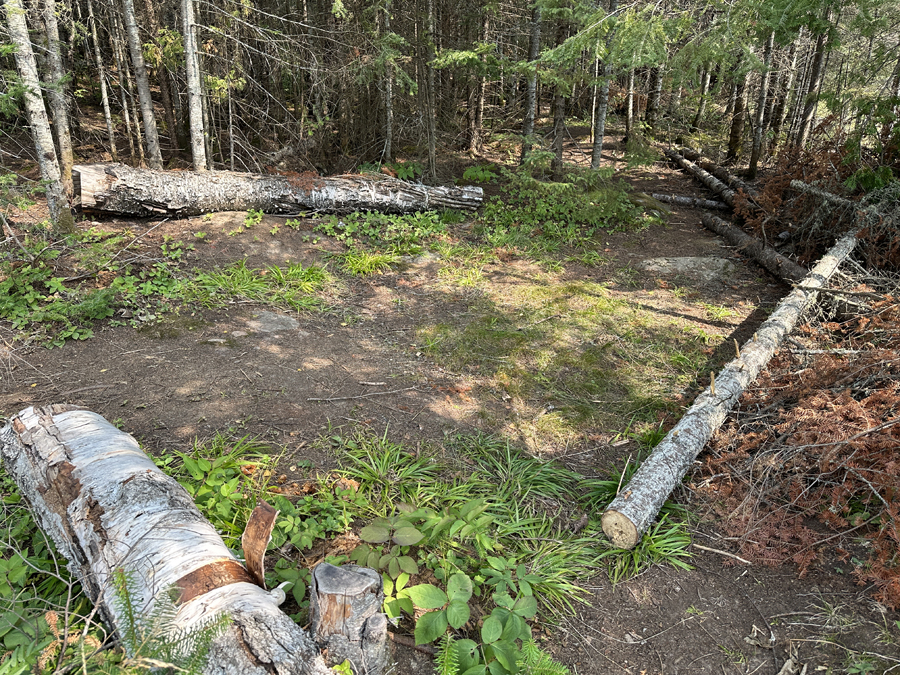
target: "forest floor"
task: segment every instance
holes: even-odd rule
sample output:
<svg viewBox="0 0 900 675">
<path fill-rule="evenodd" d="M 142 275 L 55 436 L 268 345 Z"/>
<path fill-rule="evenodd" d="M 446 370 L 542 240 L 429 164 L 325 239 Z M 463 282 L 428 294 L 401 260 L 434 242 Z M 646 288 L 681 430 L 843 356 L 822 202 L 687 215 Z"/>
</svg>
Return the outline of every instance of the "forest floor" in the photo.
<svg viewBox="0 0 900 675">
<path fill-rule="evenodd" d="M 19 347 L 7 326 L 0 328 L 6 346 L 0 391 L 0 412 L 8 416 L 28 406 L 68 402 L 96 411 L 138 438 L 147 450 L 189 449 L 194 441 L 220 433 L 258 438 L 285 452 L 284 466 L 302 466 L 287 479 L 336 470 L 339 459 L 327 439 L 359 433 L 383 434 L 415 452 L 440 453 L 448 438 L 478 431 L 494 434 L 540 458 L 553 459 L 587 477 L 604 477 L 639 452 L 630 424 L 642 407 L 611 399 L 591 401 L 598 409 L 586 422 L 571 426 L 554 408 L 554 396 L 512 392 L 502 364 L 518 357 L 510 345 L 486 344 L 490 335 L 465 330 L 492 320 L 513 329 L 566 320 L 601 298 L 618 308 L 617 326 L 598 323 L 596 340 L 620 366 L 619 381 L 609 388 L 621 399 L 633 393 L 656 410 L 659 423 L 668 425 L 713 371 L 733 356 L 733 340 L 747 340 L 788 289 L 701 226 L 699 210 L 673 206 L 669 215 L 644 229 L 607 234 L 599 258 L 588 261 L 559 252 L 556 265 L 515 256 L 482 263 L 450 263 L 433 251 L 409 258 L 386 273 L 363 277 L 344 275 L 326 298 L 327 311 L 298 313 L 246 302 L 219 309 L 184 307 L 140 328 L 122 326 L 97 329 L 94 337 L 52 349 Z M 900 662 L 900 615 L 885 611 L 855 579 L 833 549 L 824 545 L 805 577 L 791 563 L 777 567 L 743 564 L 718 552 L 694 548 L 690 571 L 659 565 L 614 586 L 602 573 L 584 581 L 587 602 L 545 629 L 541 644 L 578 675 L 681 673 L 882 672 Z M 343 245 L 313 232 L 311 221 L 270 234 L 285 219 L 266 216 L 253 229 L 242 229 L 245 213 L 220 213 L 200 218 L 162 221 L 85 220 L 80 227 L 129 232 L 150 248 L 175 239 L 195 244 L 185 259 L 185 268 L 218 269 L 242 260 L 253 269 L 290 262 L 324 265 Z M 623 174 L 636 191 L 705 196 L 687 177 L 661 162 Z M 674 496 L 692 512 L 689 528 L 695 543 L 720 551 L 734 551 L 706 504 L 685 487 Z M 427 655 L 397 646 L 399 673 L 430 673 Z M 557 400 L 584 371 L 574 362 L 554 372 Z M 626 328 L 640 333 L 643 348 L 616 350 L 630 339 Z M 671 347 L 690 361 L 685 369 L 661 356 Z M 659 259 L 702 258 L 698 266 L 672 267 Z M 547 366 L 535 357 L 522 366 L 534 376 Z M 453 236 L 466 240 L 469 223 L 454 225 Z M 781 670 L 792 655 L 799 667 Z M 572 145 L 569 159 L 584 157 Z"/>
</svg>

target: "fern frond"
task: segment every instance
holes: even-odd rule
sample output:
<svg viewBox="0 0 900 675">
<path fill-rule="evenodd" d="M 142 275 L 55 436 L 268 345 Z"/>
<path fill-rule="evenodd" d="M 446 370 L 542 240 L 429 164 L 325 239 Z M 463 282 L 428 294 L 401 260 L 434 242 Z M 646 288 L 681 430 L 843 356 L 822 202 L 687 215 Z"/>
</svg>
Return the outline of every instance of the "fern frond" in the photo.
<svg viewBox="0 0 900 675">
<path fill-rule="evenodd" d="M 522 644 L 521 652 L 522 658 L 518 664 L 524 673 L 528 675 L 570 675 L 569 669 L 564 665 L 555 661 L 549 654 L 541 649 L 532 639 Z"/>
<path fill-rule="evenodd" d="M 435 675 L 458 675 L 458 657 L 456 649 L 454 645 L 455 640 L 449 633 L 445 633 L 439 645 L 437 654 L 435 660 Z"/>
</svg>

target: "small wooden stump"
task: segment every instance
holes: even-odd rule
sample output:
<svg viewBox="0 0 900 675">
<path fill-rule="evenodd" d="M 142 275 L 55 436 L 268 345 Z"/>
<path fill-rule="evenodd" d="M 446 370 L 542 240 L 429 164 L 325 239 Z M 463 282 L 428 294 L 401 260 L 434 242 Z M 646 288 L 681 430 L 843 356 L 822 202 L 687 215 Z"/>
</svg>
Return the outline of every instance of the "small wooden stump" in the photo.
<svg viewBox="0 0 900 675">
<path fill-rule="evenodd" d="M 387 618 L 381 611 L 384 599 L 382 577 L 374 570 L 350 565 L 338 567 L 323 562 L 313 571 L 310 596 L 311 634 L 322 650 L 327 649 L 326 664 L 337 665 L 348 659 L 357 675 L 381 675 L 387 662 Z"/>
</svg>

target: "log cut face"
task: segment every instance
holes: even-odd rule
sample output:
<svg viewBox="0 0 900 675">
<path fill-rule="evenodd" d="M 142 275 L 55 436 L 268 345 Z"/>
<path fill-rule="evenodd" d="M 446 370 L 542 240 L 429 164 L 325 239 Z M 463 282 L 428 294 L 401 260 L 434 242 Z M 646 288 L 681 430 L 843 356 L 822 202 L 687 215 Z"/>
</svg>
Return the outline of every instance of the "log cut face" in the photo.
<svg viewBox="0 0 900 675">
<path fill-rule="evenodd" d="M 159 597 L 173 589 L 178 599 L 174 627 L 188 631 L 223 612 L 232 616 L 231 627 L 212 644 L 209 673 L 328 673 L 312 640 L 278 608 L 275 597 L 258 586 L 193 503 L 188 493 L 145 455 L 134 438 L 112 426 L 99 415 L 68 405 L 24 409 L 0 431 L 0 452 L 7 472 L 13 477 L 42 529 L 50 536 L 91 599 L 100 603 L 104 618 L 120 636 L 128 625 L 113 575 L 122 569 L 128 578 L 132 605 L 142 617 L 151 615 Z"/>
<path fill-rule="evenodd" d="M 324 178 L 310 174 L 290 176 L 213 171 L 196 173 L 188 171 L 158 171 L 135 168 L 120 164 L 75 165 L 75 189 L 81 208 L 86 211 L 141 217 L 165 215 L 191 216 L 220 211 L 239 211 L 257 209 L 267 213 L 296 214 L 307 210 L 336 213 L 370 210 L 388 213 L 402 213 L 425 210 L 448 209 L 475 210 L 482 204 L 483 192 L 480 187 L 433 187 L 409 183 L 386 176 L 374 177 L 353 175 Z"/>
</svg>

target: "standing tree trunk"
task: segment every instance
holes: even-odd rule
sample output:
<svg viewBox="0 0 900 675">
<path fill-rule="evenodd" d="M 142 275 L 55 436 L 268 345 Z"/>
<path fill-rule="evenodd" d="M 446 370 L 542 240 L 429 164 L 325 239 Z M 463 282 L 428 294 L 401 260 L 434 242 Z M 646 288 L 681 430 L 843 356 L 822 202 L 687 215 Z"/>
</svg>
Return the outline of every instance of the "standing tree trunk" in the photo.
<svg viewBox="0 0 900 675">
<path fill-rule="evenodd" d="M 705 67 L 701 75 L 700 99 L 697 111 L 693 120 L 690 128 L 692 132 L 696 132 L 699 128 L 701 120 L 705 114 L 707 104 L 709 88 L 711 79 L 711 72 L 709 67 Z"/>
<path fill-rule="evenodd" d="M 654 71 L 653 75 L 648 103 L 645 117 L 649 131 L 652 136 L 655 131 L 659 116 L 665 68 L 661 63 Z"/>
<path fill-rule="evenodd" d="M 593 134 L 594 139 L 593 144 L 591 162 L 591 169 L 598 169 L 602 158 L 602 148 L 605 131 L 605 125 L 608 112 L 610 81 L 612 74 L 612 65 L 609 58 L 609 51 L 615 32 L 612 28 L 607 35 L 606 42 L 606 55 L 602 69 L 602 80 L 595 110 L 593 112 L 594 121 Z M 618 9 L 618 0 L 610 0 L 608 11 L 611 19 Z"/>
<path fill-rule="evenodd" d="M 805 96 L 798 99 L 797 106 L 803 106 L 795 140 L 795 144 L 801 148 L 805 145 L 814 122 L 818 101 L 818 95 L 827 43 L 827 32 L 822 32 L 816 39 L 814 55 Z"/>
<path fill-rule="evenodd" d="M 74 163 L 67 98 L 63 82 L 65 75 L 60 48 L 60 43 L 55 0 L 44 0 L 44 8 L 43 15 L 47 38 L 49 71 L 51 81 L 47 87 L 49 94 L 50 108 L 53 115 L 53 123 L 59 148 L 59 159 L 62 184 L 69 198 L 73 196 L 72 167 Z"/>
<path fill-rule="evenodd" d="M 205 171 L 209 168 L 206 152 L 203 113 L 202 93 L 194 23 L 194 15 L 193 0 L 182 0 L 183 37 L 185 45 L 187 87 L 190 131 L 190 140 L 194 169 L 198 171 Z"/>
<path fill-rule="evenodd" d="M 136 163 L 139 157 L 140 164 L 144 164 L 144 150 L 137 111 L 134 102 L 134 94 L 130 71 L 122 47 L 122 30 L 115 11 L 110 7 L 111 17 L 115 34 L 111 30 L 109 35 L 110 45 L 115 58 L 119 82 L 120 95 L 129 142 L 130 156 L 132 163 Z"/>
<path fill-rule="evenodd" d="M 432 181 L 436 178 L 436 90 L 434 60 L 435 20 L 434 0 L 426 0 L 426 51 L 425 55 L 426 61 L 426 122 L 428 153 L 428 159 L 427 174 Z"/>
<path fill-rule="evenodd" d="M 62 182 L 59 165 L 48 118 L 42 97 L 35 58 L 28 33 L 25 11 L 21 0 L 4 0 L 9 39 L 15 47 L 15 59 L 18 72 L 24 87 L 24 100 L 42 178 L 46 183 L 46 196 L 51 219 L 56 229 L 61 232 L 73 232 L 75 226 L 66 192 Z"/>
<path fill-rule="evenodd" d="M 110 146 L 110 151 L 111 157 L 114 162 L 118 162 L 118 155 L 116 145 L 115 133 L 112 118 L 106 80 L 106 71 L 101 52 L 93 9 L 93 5 L 92 0 L 87 0 L 88 14 L 93 45 L 93 51 L 99 79 L 101 98 Z"/>
<path fill-rule="evenodd" d="M 634 88 L 635 72 L 633 68 L 628 71 L 626 86 L 626 105 L 625 134 L 626 142 L 631 136 L 634 124 L 635 111 L 634 108 Z"/>
<path fill-rule="evenodd" d="M 764 55 L 763 71 L 760 76 L 759 91 L 757 101 L 756 117 L 754 127 L 754 134 L 747 178 L 751 181 L 757 177 L 758 163 L 762 150 L 765 129 L 764 128 L 766 102 L 769 86 L 769 76 L 771 67 L 775 33 L 771 30 L 766 43 Z"/>
<path fill-rule="evenodd" d="M 540 4 L 535 4 L 532 13 L 529 49 L 529 63 L 531 70 L 528 77 L 526 98 L 523 125 L 523 142 L 520 159 L 520 164 L 524 162 L 532 147 L 532 138 L 534 134 L 537 99 L 537 61 L 540 49 L 541 17 Z"/>
<path fill-rule="evenodd" d="M 145 6 L 152 39 L 159 50 L 159 60 L 155 65 L 156 75 L 170 139 L 170 146 L 174 149 L 180 148 L 178 127 L 175 117 L 168 74 L 158 42 L 160 29 L 155 5 L 152 0 L 145 0 Z"/>
<path fill-rule="evenodd" d="M 393 63 L 390 59 L 386 59 L 385 64 L 384 82 L 385 116 L 385 124 L 384 133 L 385 137 L 382 161 L 388 163 L 392 162 L 393 158 L 393 125 L 394 121 L 393 98 Z M 386 36 L 391 34 L 390 16 L 391 8 L 391 1 L 387 0 L 385 4 L 383 12 L 384 22 L 384 31 Z"/>
<path fill-rule="evenodd" d="M 775 103 L 771 119 L 772 139 L 768 149 L 770 154 L 774 154 L 775 149 L 779 142 L 788 102 L 792 92 L 797 61 L 797 40 L 802 33 L 802 28 L 798 38 L 792 43 L 789 52 L 789 64 L 783 76 L 783 84 L 778 88 L 777 95 L 778 97 Z"/>
<path fill-rule="evenodd" d="M 565 130 L 565 116 L 566 100 L 561 90 L 557 88 L 557 92 L 554 98 L 554 116 L 553 139 L 552 143 L 553 157 L 551 163 L 551 172 L 554 180 L 558 181 L 562 179 L 563 169 L 563 154 Z"/>
<path fill-rule="evenodd" d="M 734 106 L 731 123 L 726 160 L 732 162 L 738 159 L 741 153 L 743 141 L 743 134 L 746 115 L 746 90 L 747 74 L 743 74 L 735 84 Z"/>
<path fill-rule="evenodd" d="M 163 165 L 149 82 L 142 51 L 142 45 L 136 22 L 133 0 L 122 0 L 123 14 L 127 40 L 134 69 L 142 120 L 146 138 L 148 155 L 148 162 L 151 169 L 162 169 Z"/>
</svg>

